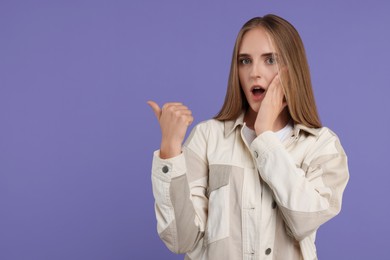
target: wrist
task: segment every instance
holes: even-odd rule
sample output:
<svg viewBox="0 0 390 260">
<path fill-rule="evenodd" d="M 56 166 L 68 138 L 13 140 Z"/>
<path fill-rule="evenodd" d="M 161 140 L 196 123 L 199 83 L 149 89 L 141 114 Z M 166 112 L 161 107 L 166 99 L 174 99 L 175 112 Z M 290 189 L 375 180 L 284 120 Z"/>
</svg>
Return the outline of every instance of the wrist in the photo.
<svg viewBox="0 0 390 260">
<path fill-rule="evenodd" d="M 263 126 L 259 127 L 255 127 L 255 131 L 257 136 L 258 136 L 263 133 L 267 131 L 272 131 L 272 127 L 270 126 Z"/>
<path fill-rule="evenodd" d="M 167 159 L 175 157 L 181 154 L 181 144 L 168 143 L 162 142 L 160 148 L 160 158 L 163 159 Z"/>
</svg>

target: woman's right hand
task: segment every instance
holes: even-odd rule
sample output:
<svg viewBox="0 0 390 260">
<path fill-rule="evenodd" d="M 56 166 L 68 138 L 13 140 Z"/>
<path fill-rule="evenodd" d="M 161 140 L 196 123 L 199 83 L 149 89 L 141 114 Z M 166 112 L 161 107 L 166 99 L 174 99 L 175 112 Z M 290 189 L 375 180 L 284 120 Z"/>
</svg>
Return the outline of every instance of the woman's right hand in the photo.
<svg viewBox="0 0 390 260">
<path fill-rule="evenodd" d="M 160 151 L 160 159 L 166 159 L 171 158 L 177 156 L 181 154 L 181 147 L 185 137 L 185 135 L 189 125 L 193 122 L 192 112 L 186 106 L 181 103 L 165 103 L 161 109 L 158 104 L 153 101 L 148 101 L 148 103 L 153 110 L 159 122 L 161 128 L 162 136 Z"/>
</svg>

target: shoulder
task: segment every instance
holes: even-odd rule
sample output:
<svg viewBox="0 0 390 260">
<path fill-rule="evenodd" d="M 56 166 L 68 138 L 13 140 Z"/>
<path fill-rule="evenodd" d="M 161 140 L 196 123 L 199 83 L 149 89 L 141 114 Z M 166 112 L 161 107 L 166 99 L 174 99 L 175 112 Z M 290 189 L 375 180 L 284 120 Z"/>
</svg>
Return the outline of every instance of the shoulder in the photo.
<svg viewBox="0 0 390 260">
<path fill-rule="evenodd" d="M 325 126 L 324 127 L 318 128 L 318 140 L 321 141 L 336 142 L 340 142 L 338 135 L 333 131 L 329 128 Z"/>
<path fill-rule="evenodd" d="M 338 139 L 338 136 L 329 128 L 325 126 L 318 128 L 312 128 L 305 126 L 301 124 L 296 124 L 295 126 L 294 124 L 294 129 L 295 133 L 301 133 L 299 134 L 305 133 L 309 136 L 311 136 L 318 140 L 329 139 Z"/>
<path fill-rule="evenodd" d="M 201 122 L 194 126 L 194 127 L 191 132 L 194 133 L 207 134 L 219 132 L 223 133 L 224 127 L 224 123 L 225 122 L 214 119 L 210 119 Z"/>
<path fill-rule="evenodd" d="M 345 155 L 345 153 L 340 141 L 338 135 L 328 127 L 324 126 L 325 127 L 317 128 L 309 128 L 311 129 L 311 133 L 315 138 L 315 140 L 312 145 L 312 149 L 316 151 L 317 153 L 336 154 Z"/>
<path fill-rule="evenodd" d="M 320 136 L 332 137 L 333 138 L 338 138 L 337 134 L 334 132 L 329 128 L 325 126 L 322 127 L 317 129 L 319 133 Z"/>
<path fill-rule="evenodd" d="M 223 134 L 224 125 L 223 122 L 213 119 L 208 119 L 210 120 L 203 121 L 195 125 L 191 131 L 184 144 L 184 146 L 197 154 L 197 155 L 205 160 L 205 154 L 207 147 L 211 146 L 219 140 Z"/>
</svg>

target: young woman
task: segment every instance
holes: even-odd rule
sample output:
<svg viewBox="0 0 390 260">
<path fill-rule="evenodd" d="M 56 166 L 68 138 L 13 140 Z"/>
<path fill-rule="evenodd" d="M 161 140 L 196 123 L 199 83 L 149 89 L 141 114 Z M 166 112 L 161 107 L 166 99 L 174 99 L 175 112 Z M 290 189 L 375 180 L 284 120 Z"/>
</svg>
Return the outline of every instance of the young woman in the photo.
<svg viewBox="0 0 390 260">
<path fill-rule="evenodd" d="M 321 126 L 314 100 L 306 56 L 300 36 L 290 23 L 274 14 L 251 19 L 240 30 L 234 48 L 227 91 L 223 106 L 216 118 L 197 124 L 182 147 L 186 130 L 193 120 L 190 110 L 181 103 L 167 103 L 161 108 L 153 101 L 148 102 L 160 123 L 162 134 L 161 149 L 153 154 L 152 181 L 159 235 L 170 250 L 177 253 L 186 253 L 186 259 L 201 260 L 231 259 L 235 260 L 244 259 L 317 259 L 315 243 L 316 232 L 319 227 L 340 212 L 343 192 L 349 178 L 347 158 L 337 136 L 329 129 Z"/>
</svg>

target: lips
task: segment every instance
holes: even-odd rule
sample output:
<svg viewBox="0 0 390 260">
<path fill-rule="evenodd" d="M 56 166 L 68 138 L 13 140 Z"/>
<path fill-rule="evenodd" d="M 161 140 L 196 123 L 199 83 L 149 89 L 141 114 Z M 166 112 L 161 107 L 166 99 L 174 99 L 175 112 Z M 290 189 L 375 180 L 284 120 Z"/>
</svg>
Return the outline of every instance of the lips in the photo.
<svg viewBox="0 0 390 260">
<path fill-rule="evenodd" d="M 257 86 L 253 86 L 251 89 L 252 94 L 256 97 L 258 97 L 262 96 L 265 92 L 266 91 L 262 86 L 256 85 Z"/>
</svg>

